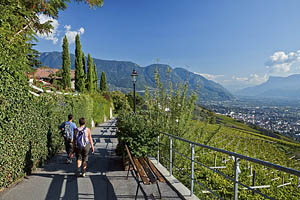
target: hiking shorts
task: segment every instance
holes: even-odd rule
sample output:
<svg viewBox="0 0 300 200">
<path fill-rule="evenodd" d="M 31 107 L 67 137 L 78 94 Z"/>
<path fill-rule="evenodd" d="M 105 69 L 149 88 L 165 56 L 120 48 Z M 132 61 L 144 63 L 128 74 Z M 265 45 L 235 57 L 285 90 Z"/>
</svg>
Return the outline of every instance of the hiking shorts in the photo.
<svg viewBox="0 0 300 200">
<path fill-rule="evenodd" d="M 80 161 L 84 162 L 88 161 L 88 155 L 90 148 L 90 144 L 87 144 L 84 148 L 80 149 L 79 148 L 75 148 L 75 153 L 77 161 L 78 160 L 82 160 Z"/>
</svg>

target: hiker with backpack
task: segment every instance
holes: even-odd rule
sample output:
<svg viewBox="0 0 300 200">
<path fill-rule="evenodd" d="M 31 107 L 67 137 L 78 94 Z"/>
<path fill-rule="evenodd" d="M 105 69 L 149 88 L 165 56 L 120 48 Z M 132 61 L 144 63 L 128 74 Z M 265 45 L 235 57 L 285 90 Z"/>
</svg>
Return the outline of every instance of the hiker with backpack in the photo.
<svg viewBox="0 0 300 200">
<path fill-rule="evenodd" d="M 90 129 L 85 126 L 86 121 L 85 118 L 81 118 L 80 117 L 79 122 L 80 127 L 75 130 L 74 134 L 73 143 L 74 151 L 76 156 L 76 160 L 77 166 L 76 176 L 80 176 L 80 168 L 82 168 L 81 172 L 83 177 L 86 175 L 86 171 L 88 158 L 88 154 L 91 147 L 92 153 L 94 152 L 94 148 Z"/>
<path fill-rule="evenodd" d="M 77 128 L 75 123 L 71 122 L 73 121 L 73 116 L 74 115 L 70 114 L 68 116 L 68 121 L 63 122 L 60 126 L 59 128 L 61 129 L 62 133 L 62 135 L 64 138 L 65 149 L 67 153 L 67 158 L 66 162 L 69 164 L 72 163 L 73 148 L 72 147 L 74 131 Z"/>
</svg>

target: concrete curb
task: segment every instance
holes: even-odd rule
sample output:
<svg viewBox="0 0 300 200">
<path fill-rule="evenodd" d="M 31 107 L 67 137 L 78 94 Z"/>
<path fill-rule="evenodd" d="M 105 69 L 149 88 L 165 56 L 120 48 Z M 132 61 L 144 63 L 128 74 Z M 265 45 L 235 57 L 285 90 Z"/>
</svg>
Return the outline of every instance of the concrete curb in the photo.
<svg viewBox="0 0 300 200">
<path fill-rule="evenodd" d="M 163 166 L 154 158 L 153 157 L 149 157 L 149 158 L 155 166 L 161 173 L 165 178 L 167 182 L 177 193 L 182 199 L 189 200 L 199 200 L 199 198 L 193 194 L 191 197 L 190 193 L 190 190 L 185 186 L 178 180 L 173 176 L 171 176 L 169 175 L 169 171 Z"/>
</svg>

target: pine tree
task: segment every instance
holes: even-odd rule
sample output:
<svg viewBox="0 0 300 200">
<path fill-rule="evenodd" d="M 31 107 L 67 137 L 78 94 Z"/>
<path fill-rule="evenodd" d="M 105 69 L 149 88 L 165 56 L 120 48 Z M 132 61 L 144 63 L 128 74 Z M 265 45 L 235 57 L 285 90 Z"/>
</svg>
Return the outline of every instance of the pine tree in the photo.
<svg viewBox="0 0 300 200">
<path fill-rule="evenodd" d="M 80 37 L 77 33 L 75 43 L 76 46 L 75 51 L 75 89 L 79 92 L 84 92 L 85 90 L 85 81 L 83 69 L 82 56 L 81 46 L 80 41 Z"/>
<path fill-rule="evenodd" d="M 107 91 L 107 89 L 106 76 L 104 71 L 103 70 L 101 74 L 100 87 L 100 91 L 102 92 Z"/>
<path fill-rule="evenodd" d="M 96 91 L 98 88 L 98 83 L 97 85 L 98 81 L 98 78 L 96 64 L 94 64 L 94 87 Z"/>
<path fill-rule="evenodd" d="M 87 72 L 87 79 L 88 87 L 87 87 L 89 92 L 93 92 L 94 90 L 94 71 L 93 73 L 94 66 L 92 56 L 91 58 L 90 54 L 88 54 L 87 67 L 88 65 Z"/>
<path fill-rule="evenodd" d="M 62 85 L 64 89 L 71 89 L 71 74 L 70 70 L 71 66 L 70 53 L 69 55 L 68 41 L 66 35 L 63 40 L 63 46 L 62 44 L 63 49 L 62 58 L 63 59 L 62 64 Z"/>
</svg>

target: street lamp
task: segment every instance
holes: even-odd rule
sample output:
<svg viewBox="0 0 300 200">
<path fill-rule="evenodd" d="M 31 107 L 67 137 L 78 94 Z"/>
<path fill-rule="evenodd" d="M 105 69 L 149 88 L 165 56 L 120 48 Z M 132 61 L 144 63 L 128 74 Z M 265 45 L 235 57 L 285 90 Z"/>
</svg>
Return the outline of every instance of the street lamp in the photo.
<svg viewBox="0 0 300 200">
<path fill-rule="evenodd" d="M 132 81 L 133 85 L 133 89 L 134 99 L 134 113 L 136 113 L 136 99 L 135 88 L 135 84 L 137 80 L 138 75 L 135 69 L 133 69 L 131 76 Z"/>
</svg>

